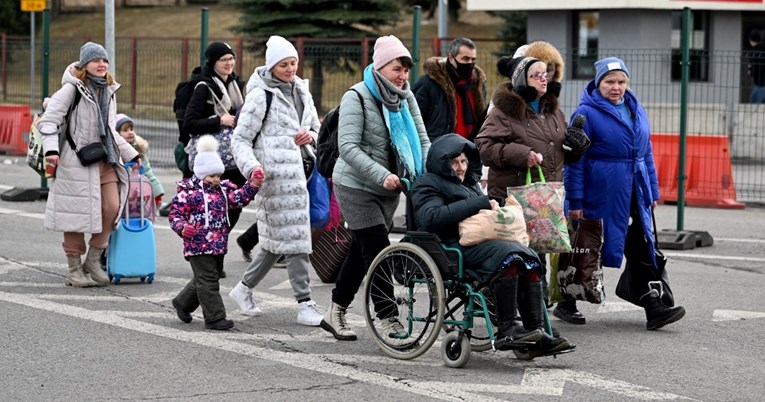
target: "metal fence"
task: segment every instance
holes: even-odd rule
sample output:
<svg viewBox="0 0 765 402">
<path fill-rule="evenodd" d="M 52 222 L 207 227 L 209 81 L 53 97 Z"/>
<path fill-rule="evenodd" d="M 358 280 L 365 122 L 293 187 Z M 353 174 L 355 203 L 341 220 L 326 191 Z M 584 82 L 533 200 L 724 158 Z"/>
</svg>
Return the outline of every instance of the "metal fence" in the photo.
<svg viewBox="0 0 765 402">
<path fill-rule="evenodd" d="M 688 192 L 703 192 L 707 198 L 732 198 L 742 202 L 765 203 L 765 184 L 762 179 L 765 162 L 765 142 L 762 135 L 765 128 L 765 105 L 747 104 L 751 83 L 746 74 L 746 54 L 739 52 L 714 52 L 694 53 L 688 103 Z M 129 114 L 135 120 L 137 133 L 150 141 L 152 166 L 169 168 L 173 166 L 172 149 L 177 141 L 177 128 L 172 111 L 175 85 L 187 77 L 200 60 L 199 40 L 185 38 L 116 38 L 116 79 L 123 85 L 118 94 L 118 112 Z M 566 116 L 576 108 L 581 91 L 592 76 L 591 62 L 601 57 L 616 56 L 623 58 L 630 70 L 632 88 L 648 111 L 653 133 L 663 135 L 664 141 L 655 151 L 665 183 L 661 192 L 671 194 L 677 173 L 677 136 L 680 124 L 680 84 L 677 52 L 669 50 L 600 49 L 596 50 L 561 49 L 566 65 L 563 90 L 559 101 Z M 337 104 L 347 88 L 360 80 L 362 70 L 371 60 L 373 39 L 324 40 L 298 37 L 295 42 L 301 59 L 299 75 L 308 80 L 320 116 Z M 33 110 L 39 110 L 41 102 L 40 42 L 36 43 L 37 59 L 35 86 L 37 93 L 31 95 L 30 56 L 29 37 L 13 37 L 2 35 L 0 39 L 0 103 L 31 104 Z M 50 93 L 58 89 L 64 68 L 78 58 L 80 45 L 89 39 L 102 42 L 102 38 L 79 38 L 52 38 L 50 45 L 49 73 Z M 236 71 L 245 82 L 256 67 L 264 64 L 265 39 L 210 38 L 210 41 L 225 40 L 235 48 L 238 56 Z M 499 40 L 473 40 L 477 43 L 479 64 L 487 74 L 489 97 L 497 85 L 505 80 L 496 70 L 496 61 L 502 55 L 509 54 L 515 49 L 505 49 Z M 424 60 L 436 54 L 441 46 L 440 41 L 428 39 L 420 42 L 419 74 Z"/>
</svg>

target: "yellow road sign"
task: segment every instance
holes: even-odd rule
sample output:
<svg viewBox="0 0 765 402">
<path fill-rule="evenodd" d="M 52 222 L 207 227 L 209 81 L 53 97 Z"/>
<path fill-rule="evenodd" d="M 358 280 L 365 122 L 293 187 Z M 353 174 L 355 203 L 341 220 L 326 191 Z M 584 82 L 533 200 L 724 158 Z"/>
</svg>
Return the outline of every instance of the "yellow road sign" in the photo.
<svg viewBox="0 0 765 402">
<path fill-rule="evenodd" d="M 43 11 L 46 7 L 46 0 L 21 0 L 21 11 L 26 12 L 39 12 Z"/>
</svg>

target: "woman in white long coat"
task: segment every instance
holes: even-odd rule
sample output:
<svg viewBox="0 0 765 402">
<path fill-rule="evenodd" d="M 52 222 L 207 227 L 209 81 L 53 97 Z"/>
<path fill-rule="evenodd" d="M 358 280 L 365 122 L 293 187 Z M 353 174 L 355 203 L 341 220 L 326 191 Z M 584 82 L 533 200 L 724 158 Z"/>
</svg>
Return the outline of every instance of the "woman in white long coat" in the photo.
<svg viewBox="0 0 765 402">
<path fill-rule="evenodd" d="M 47 200 L 44 225 L 49 230 L 64 232 L 63 248 L 67 257 L 69 272 L 64 283 L 69 286 L 84 287 L 109 284 L 109 279 L 101 268 L 99 260 L 108 244 L 109 236 L 116 224 L 127 195 L 128 177 L 126 170 L 121 166 L 123 161 L 138 161 L 138 152 L 115 131 L 116 102 L 114 95 L 120 86 L 107 70 L 109 65 L 107 53 L 101 45 L 89 41 L 80 49 L 80 60 L 69 65 L 62 76 L 62 88 L 51 96 L 46 109 L 37 126 L 42 135 L 46 163 L 55 166 L 55 174 Z M 57 129 L 68 119 L 68 131 L 75 148 L 79 150 L 89 144 L 102 143 L 105 151 L 104 159 L 84 167 L 67 138 L 58 138 Z M 85 233 L 92 233 L 84 264 L 80 256 L 86 253 Z M 77 102 L 69 116 L 68 111 L 73 102 Z"/>
<path fill-rule="evenodd" d="M 314 327 L 320 324 L 323 313 L 312 299 L 309 284 L 310 259 L 309 254 L 312 250 L 308 190 L 301 149 L 312 154 L 320 123 L 312 98 L 304 81 L 297 76 L 298 54 L 294 46 L 283 37 L 273 36 L 267 41 L 266 64 L 255 69 L 247 85 L 247 96 L 236 127 L 232 144 L 237 165 L 244 176 L 249 177 L 255 169 L 262 168 L 265 174 L 265 180 L 252 204 L 255 205 L 260 247 L 242 278 L 229 295 L 238 305 L 243 313 L 254 317 L 262 313 L 253 300 L 252 290 L 267 274 L 281 255 L 285 256 L 288 274 L 298 306 L 297 323 Z M 267 109 L 267 92 L 273 99 Z"/>
</svg>

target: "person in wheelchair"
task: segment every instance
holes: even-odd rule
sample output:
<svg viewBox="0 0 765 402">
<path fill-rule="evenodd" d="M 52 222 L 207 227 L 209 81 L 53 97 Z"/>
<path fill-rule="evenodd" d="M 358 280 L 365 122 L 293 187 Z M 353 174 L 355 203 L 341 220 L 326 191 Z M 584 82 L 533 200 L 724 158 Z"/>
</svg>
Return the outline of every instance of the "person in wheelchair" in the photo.
<svg viewBox="0 0 765 402">
<path fill-rule="evenodd" d="M 479 151 L 474 144 L 456 134 L 447 134 L 435 140 L 432 144 L 427 157 L 427 172 L 416 180 L 410 193 L 417 229 L 437 234 L 446 246 L 461 249 L 465 271 L 477 282 L 479 287 L 490 286 L 496 302 L 496 311 L 499 322 L 495 345 L 497 350 L 508 350 L 522 348 L 535 349 L 538 356 L 555 354 L 574 348 L 565 337 L 554 337 L 544 332 L 543 299 L 541 277 L 543 273 L 537 253 L 531 249 L 518 243 L 498 240 L 490 240 L 474 246 L 460 246 L 458 228 L 459 222 L 477 213 L 482 209 L 499 209 L 497 201 L 483 194 L 478 183 L 482 172 Z M 521 309 L 522 324 L 516 321 L 516 315 L 519 305 Z"/>
</svg>

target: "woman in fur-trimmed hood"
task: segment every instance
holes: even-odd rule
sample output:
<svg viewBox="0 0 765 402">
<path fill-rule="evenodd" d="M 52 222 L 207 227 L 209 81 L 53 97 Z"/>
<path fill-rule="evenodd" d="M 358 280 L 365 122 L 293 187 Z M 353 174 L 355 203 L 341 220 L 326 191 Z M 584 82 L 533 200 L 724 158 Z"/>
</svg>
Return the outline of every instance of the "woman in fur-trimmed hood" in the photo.
<svg viewBox="0 0 765 402">
<path fill-rule="evenodd" d="M 548 81 L 547 94 L 559 97 L 565 69 L 565 64 L 563 58 L 557 48 L 548 42 L 544 41 L 537 41 L 524 45 L 517 49 L 513 57 L 531 57 L 541 61 L 547 65 Z"/>
<path fill-rule="evenodd" d="M 557 97 L 547 93 L 548 76 L 546 63 L 530 57 L 516 58 L 502 57 L 498 63 L 499 72 L 511 79 L 499 85 L 494 95 L 485 121 L 475 140 L 480 152 L 483 163 L 489 167 L 488 186 L 490 196 L 504 198 L 507 194 L 507 187 L 525 185 L 526 171 L 531 168 L 532 181 L 540 181 L 536 166 L 541 165 L 546 181 L 562 181 L 562 171 L 566 151 L 563 147 L 567 125 L 563 114 L 560 110 Z"/>
</svg>

